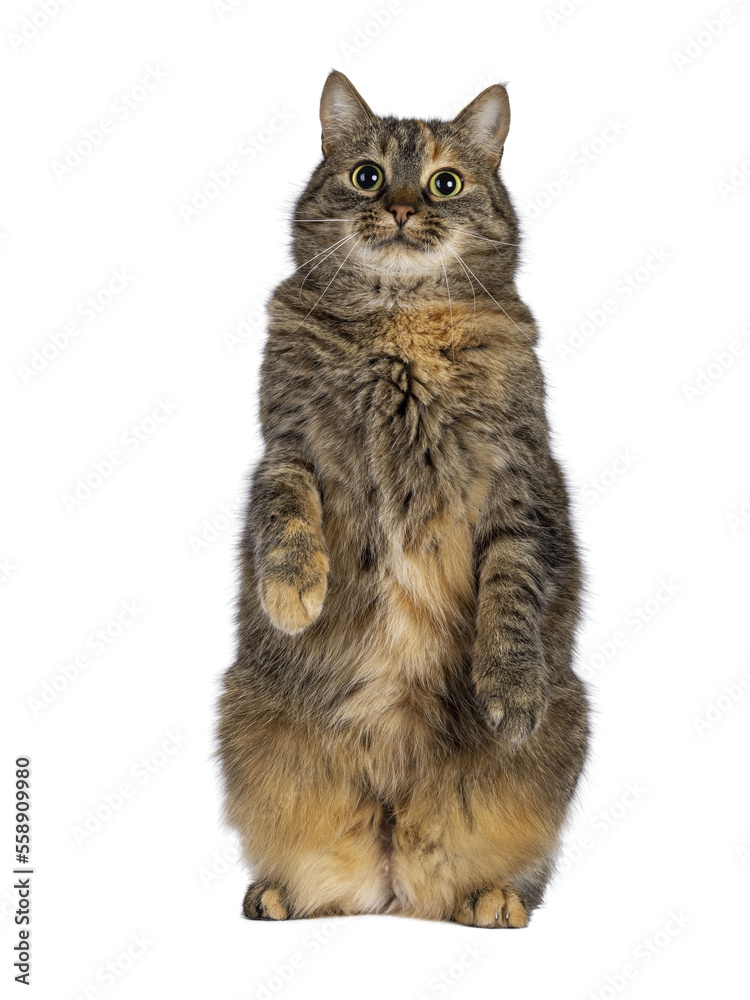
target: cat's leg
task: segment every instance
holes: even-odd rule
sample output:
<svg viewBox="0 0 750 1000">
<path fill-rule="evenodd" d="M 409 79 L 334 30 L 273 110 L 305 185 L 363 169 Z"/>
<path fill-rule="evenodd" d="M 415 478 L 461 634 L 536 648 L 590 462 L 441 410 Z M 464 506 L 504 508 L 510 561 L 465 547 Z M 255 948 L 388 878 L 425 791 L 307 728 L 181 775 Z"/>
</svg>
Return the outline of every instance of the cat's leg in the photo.
<svg viewBox="0 0 750 1000">
<path fill-rule="evenodd" d="M 564 747 L 565 737 L 553 737 L 544 725 L 526 744 L 516 748 L 490 734 L 479 746 L 450 755 L 440 767 L 428 767 L 414 794 L 396 805 L 392 836 L 392 868 L 393 888 L 401 913 L 431 919 L 450 919 L 480 927 L 524 927 L 532 911 L 540 904 L 551 872 L 563 823 L 583 757 L 572 745 Z M 572 709 L 553 699 L 548 708 L 548 721 L 561 721 Z"/>
<path fill-rule="evenodd" d="M 228 820 L 241 836 L 244 857 L 255 879 L 246 893 L 242 911 L 252 920 L 376 912 L 384 911 L 391 899 L 388 846 L 382 809 L 358 773 L 356 757 L 315 732 L 286 725 L 275 719 L 264 719 L 255 712 L 252 728 L 244 728 L 246 737 L 224 751 Z"/>
<path fill-rule="evenodd" d="M 392 898 L 385 841 L 381 832 L 382 820 L 380 806 L 372 798 L 359 799 L 354 789 L 335 782 L 322 782 L 318 779 L 304 787 L 300 783 L 280 792 L 276 803 L 246 803 L 241 831 L 245 853 L 255 878 L 245 897 L 243 911 L 246 917 L 265 919 L 362 913 L 383 911 Z"/>
<path fill-rule="evenodd" d="M 330 788 L 322 800 L 318 794 L 295 794 L 293 803 L 278 811 L 273 823 L 264 825 L 266 817 L 248 814 L 248 828 L 241 830 L 246 856 L 255 878 L 247 890 L 243 903 L 243 914 L 250 919 L 279 919 L 382 912 L 392 899 L 385 843 L 381 834 L 379 808 L 374 801 L 357 803 L 356 797 Z"/>
<path fill-rule="evenodd" d="M 507 782 L 498 782 L 483 789 L 435 788 L 430 796 L 414 798 L 397 811 L 393 834 L 393 887 L 402 914 L 437 920 L 453 919 L 466 924 L 490 927 L 524 927 L 532 910 L 541 901 L 557 842 L 557 824 L 529 806 Z"/>
</svg>

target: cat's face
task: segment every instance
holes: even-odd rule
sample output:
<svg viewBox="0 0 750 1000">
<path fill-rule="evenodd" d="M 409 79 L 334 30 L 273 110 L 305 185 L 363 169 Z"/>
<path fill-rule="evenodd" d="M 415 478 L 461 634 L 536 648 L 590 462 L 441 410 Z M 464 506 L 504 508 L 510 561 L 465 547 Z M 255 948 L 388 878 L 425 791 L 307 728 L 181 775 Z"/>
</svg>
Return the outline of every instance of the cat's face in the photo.
<svg viewBox="0 0 750 1000">
<path fill-rule="evenodd" d="M 357 270 L 371 278 L 389 274 L 459 276 L 469 292 L 468 275 L 502 271 L 510 279 L 516 267 L 517 219 L 497 172 L 509 124 L 509 105 L 505 88 L 498 85 L 488 88 L 451 122 L 406 120 L 375 116 L 344 75 L 334 72 L 328 78 L 321 101 L 323 160 L 295 208 L 294 247 L 298 265 L 308 262 L 325 280 L 338 268 L 347 273 Z"/>
</svg>

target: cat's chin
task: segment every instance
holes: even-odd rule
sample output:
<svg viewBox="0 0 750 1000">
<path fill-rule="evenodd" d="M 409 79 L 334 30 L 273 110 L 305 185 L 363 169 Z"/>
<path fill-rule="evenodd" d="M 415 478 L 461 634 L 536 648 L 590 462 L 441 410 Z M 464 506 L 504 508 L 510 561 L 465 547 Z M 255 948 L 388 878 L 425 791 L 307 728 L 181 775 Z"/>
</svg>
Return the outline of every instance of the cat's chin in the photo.
<svg viewBox="0 0 750 1000">
<path fill-rule="evenodd" d="M 367 253 L 367 262 L 382 272 L 397 274 L 427 274 L 433 272 L 436 266 L 436 257 L 428 252 L 424 242 L 418 242 L 399 234 L 381 242 Z"/>
<path fill-rule="evenodd" d="M 385 255 L 382 261 L 378 261 L 377 270 L 382 274 L 420 276 L 436 273 L 434 261 L 428 258 L 424 251 L 411 250 L 406 252 Z M 442 270 L 440 273 L 442 278 Z"/>
</svg>

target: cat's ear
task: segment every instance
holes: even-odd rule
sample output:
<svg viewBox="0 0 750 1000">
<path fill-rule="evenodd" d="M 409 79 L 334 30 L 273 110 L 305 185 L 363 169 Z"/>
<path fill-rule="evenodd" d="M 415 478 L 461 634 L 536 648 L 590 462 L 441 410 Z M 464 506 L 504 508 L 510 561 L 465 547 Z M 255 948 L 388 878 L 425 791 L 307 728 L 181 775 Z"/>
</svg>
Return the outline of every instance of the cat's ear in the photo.
<svg viewBox="0 0 750 1000">
<path fill-rule="evenodd" d="M 480 149 L 484 150 L 493 169 L 499 165 L 510 124 L 510 108 L 507 90 L 503 85 L 495 84 L 485 89 L 453 119 L 453 124 L 459 126 Z"/>
<path fill-rule="evenodd" d="M 324 156 L 328 156 L 342 135 L 348 134 L 372 122 L 375 116 L 367 104 L 344 74 L 335 70 L 328 75 L 321 97 L 320 112 L 322 131 L 322 145 Z"/>
</svg>

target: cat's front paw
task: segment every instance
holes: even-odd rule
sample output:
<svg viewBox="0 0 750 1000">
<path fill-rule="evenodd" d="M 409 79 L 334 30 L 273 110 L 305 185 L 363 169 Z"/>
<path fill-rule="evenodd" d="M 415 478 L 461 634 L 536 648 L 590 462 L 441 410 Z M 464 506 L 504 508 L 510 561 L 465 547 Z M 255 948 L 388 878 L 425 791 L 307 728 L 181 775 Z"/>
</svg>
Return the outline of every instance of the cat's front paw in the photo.
<svg viewBox="0 0 750 1000">
<path fill-rule="evenodd" d="M 288 560 L 271 553 L 271 564 L 261 576 L 260 585 L 260 595 L 262 606 L 275 627 L 289 634 L 297 634 L 314 622 L 320 616 L 327 588 L 328 559 L 324 551 L 317 550 L 309 554 L 303 562 Z"/>
<path fill-rule="evenodd" d="M 538 728 L 543 718 L 547 703 L 547 690 L 543 678 L 543 668 L 536 664 L 530 663 L 511 670 L 499 664 L 488 678 L 485 672 L 481 682 L 477 683 L 477 697 L 487 725 L 500 736 L 515 744 L 523 743 L 531 737 Z"/>
</svg>

